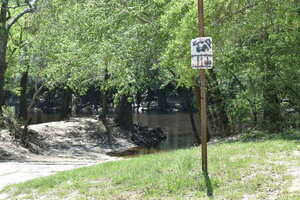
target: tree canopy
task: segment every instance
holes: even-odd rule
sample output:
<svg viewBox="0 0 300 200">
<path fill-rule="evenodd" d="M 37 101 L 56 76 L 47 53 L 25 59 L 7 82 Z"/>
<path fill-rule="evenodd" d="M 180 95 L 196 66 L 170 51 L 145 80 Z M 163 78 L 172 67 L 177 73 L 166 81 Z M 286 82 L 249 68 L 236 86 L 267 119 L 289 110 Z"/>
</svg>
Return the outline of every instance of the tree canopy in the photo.
<svg viewBox="0 0 300 200">
<path fill-rule="evenodd" d="M 125 1 L 121 0 L 53 1 L 44 0 L 28 2 L 1 0 L 1 8 L 2 14 L 0 20 L 1 27 L 0 32 L 7 34 L 9 28 L 8 51 L 6 51 L 4 42 L 0 49 L 5 58 L 0 62 L 7 63 L 9 67 L 1 67 L 1 74 L 6 76 L 6 88 L 13 91 L 19 91 L 13 83 L 19 80 L 22 72 L 29 68 L 31 78 L 43 84 L 49 89 L 58 87 L 68 89 L 80 94 L 86 93 L 91 86 L 95 87 L 102 91 L 113 91 L 116 102 L 124 95 L 132 100 L 138 93 L 154 89 L 159 90 L 171 84 L 175 87 L 196 88 L 199 84 L 198 71 L 191 68 L 190 41 L 198 35 L 196 2 L 192 0 L 173 1 L 169 0 L 143 0 Z M 233 127 L 235 123 L 267 124 L 277 130 L 287 125 L 283 119 L 290 115 L 290 111 L 299 113 L 300 84 L 299 5 L 298 1 L 260 0 L 214 0 L 205 2 L 205 31 L 207 36 L 211 36 L 213 40 L 215 67 L 207 72 L 208 76 L 209 107 L 211 115 L 217 117 L 224 112 Z M 11 14 L 15 14 L 15 18 L 5 19 Z"/>
</svg>

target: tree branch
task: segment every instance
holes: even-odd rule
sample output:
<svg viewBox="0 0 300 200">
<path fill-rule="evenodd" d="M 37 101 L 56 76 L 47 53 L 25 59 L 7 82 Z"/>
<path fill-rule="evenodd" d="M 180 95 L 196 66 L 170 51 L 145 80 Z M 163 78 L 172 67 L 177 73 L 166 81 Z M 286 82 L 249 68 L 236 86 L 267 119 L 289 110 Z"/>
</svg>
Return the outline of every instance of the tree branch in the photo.
<svg viewBox="0 0 300 200">
<path fill-rule="evenodd" d="M 30 105 L 28 106 L 27 110 L 29 113 L 32 109 L 34 105 L 37 98 L 37 97 L 40 93 L 44 87 L 43 83 L 40 87 L 37 87 L 37 82 L 35 86 L 36 90 L 35 93 L 34 93 L 32 98 L 31 101 Z"/>
<path fill-rule="evenodd" d="M 125 8 L 123 9 L 122 10 L 122 11 L 130 15 L 135 17 L 140 21 L 145 24 L 153 24 L 153 22 L 145 18 L 144 17 L 137 14 L 132 13 L 127 9 L 129 8 Z"/>
<path fill-rule="evenodd" d="M 3 0 L 1 4 L 0 15 L 0 23 L 6 24 L 5 23 L 7 19 L 6 18 L 8 4 L 8 0 Z"/>
<path fill-rule="evenodd" d="M 25 14 L 33 12 L 35 9 L 35 5 L 38 0 L 31 0 L 28 4 L 29 7 L 25 9 L 17 15 L 11 20 L 10 21 L 7 25 L 7 27 L 6 27 L 8 31 L 21 17 L 23 17 Z"/>
<path fill-rule="evenodd" d="M 152 21 L 145 18 L 137 14 L 133 14 L 134 18 L 135 17 L 142 22 L 146 24 L 153 24 L 153 23 Z M 128 8 L 128 4 L 126 0 L 125 2 L 120 2 L 121 5 L 124 6 L 124 10 L 122 10 L 128 14 L 132 14 Z"/>
<path fill-rule="evenodd" d="M 7 25 L 6 29 L 7 28 L 8 31 L 22 16 L 23 16 L 28 13 L 32 12 L 33 10 L 31 8 L 27 8 L 25 9 L 11 20 Z"/>
<path fill-rule="evenodd" d="M 236 15 L 242 14 L 248 10 L 249 9 L 253 8 L 257 6 L 257 3 L 256 3 L 249 5 L 245 7 L 244 7 L 237 11 L 227 15 L 226 16 L 219 19 L 219 21 L 218 19 L 216 23 L 218 24 L 222 24 L 223 23 L 228 19 Z"/>
<path fill-rule="evenodd" d="M 141 21 L 147 24 L 152 24 L 152 21 L 149 20 L 144 18 L 145 17 L 140 16 L 136 14 L 135 17 Z"/>
<path fill-rule="evenodd" d="M 21 4 L 19 5 L 13 6 L 9 6 L 6 8 L 11 9 L 16 9 L 22 7 L 28 6 L 28 4 Z"/>
</svg>

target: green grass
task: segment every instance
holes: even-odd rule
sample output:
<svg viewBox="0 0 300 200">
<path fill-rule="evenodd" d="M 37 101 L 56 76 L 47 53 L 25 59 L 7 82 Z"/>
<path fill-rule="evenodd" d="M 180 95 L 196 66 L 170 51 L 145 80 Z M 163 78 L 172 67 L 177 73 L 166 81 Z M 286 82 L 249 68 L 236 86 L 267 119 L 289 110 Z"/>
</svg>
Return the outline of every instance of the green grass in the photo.
<svg viewBox="0 0 300 200">
<path fill-rule="evenodd" d="M 300 167 L 300 161 L 293 155 L 293 151 L 300 151 L 300 133 L 287 133 L 284 135 L 273 137 L 258 134 L 254 137 L 243 137 L 241 141 L 231 142 L 226 142 L 209 146 L 209 177 L 204 177 L 201 172 L 200 149 L 196 148 L 142 156 L 126 160 L 102 164 L 59 173 L 53 176 L 36 179 L 28 182 L 7 187 L 4 192 L 10 194 L 10 199 L 83 199 L 116 200 L 160 200 L 209 199 L 235 199 L 239 200 L 245 197 L 249 199 L 270 199 L 295 200 L 300 200 L 300 193 L 289 193 L 287 189 L 292 183 L 292 177 L 286 173 L 289 163 L 297 163 Z"/>
</svg>

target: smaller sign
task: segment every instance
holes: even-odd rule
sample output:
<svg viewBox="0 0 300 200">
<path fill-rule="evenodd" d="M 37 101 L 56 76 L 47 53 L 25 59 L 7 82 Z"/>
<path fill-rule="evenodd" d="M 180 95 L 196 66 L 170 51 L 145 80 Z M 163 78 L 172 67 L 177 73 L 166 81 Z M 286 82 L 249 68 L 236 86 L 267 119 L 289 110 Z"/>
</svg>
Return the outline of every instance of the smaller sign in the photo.
<svg viewBox="0 0 300 200">
<path fill-rule="evenodd" d="M 202 37 L 194 39 L 191 42 L 191 55 L 192 57 L 191 62 L 192 68 L 197 69 L 211 69 L 213 66 L 213 61 L 212 42 L 212 38 L 210 37 Z"/>
</svg>

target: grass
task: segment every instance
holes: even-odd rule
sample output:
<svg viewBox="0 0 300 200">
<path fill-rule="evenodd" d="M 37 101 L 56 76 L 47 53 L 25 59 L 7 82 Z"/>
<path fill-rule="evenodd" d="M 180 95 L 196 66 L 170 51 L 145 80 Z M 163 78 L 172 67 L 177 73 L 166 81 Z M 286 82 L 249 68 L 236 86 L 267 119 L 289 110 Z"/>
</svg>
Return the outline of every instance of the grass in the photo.
<svg viewBox="0 0 300 200">
<path fill-rule="evenodd" d="M 27 182 L 7 187 L 3 192 L 11 194 L 8 199 L 78 199 L 123 200 L 182 200 L 187 199 L 191 200 L 202 199 L 267 199 L 300 200 L 300 192 L 288 192 L 288 188 L 292 183 L 292 177 L 286 173 L 290 163 L 296 163 L 300 166 L 299 158 L 293 157 L 293 152 L 300 151 L 300 133 L 288 133 L 273 137 L 257 134 L 245 137 L 239 141 L 216 144 L 209 146 L 209 175 L 204 177 L 201 171 L 200 148 L 195 148 L 171 152 L 146 155 L 126 160 L 102 164 L 59 173 L 53 176 L 40 178 Z"/>
</svg>

